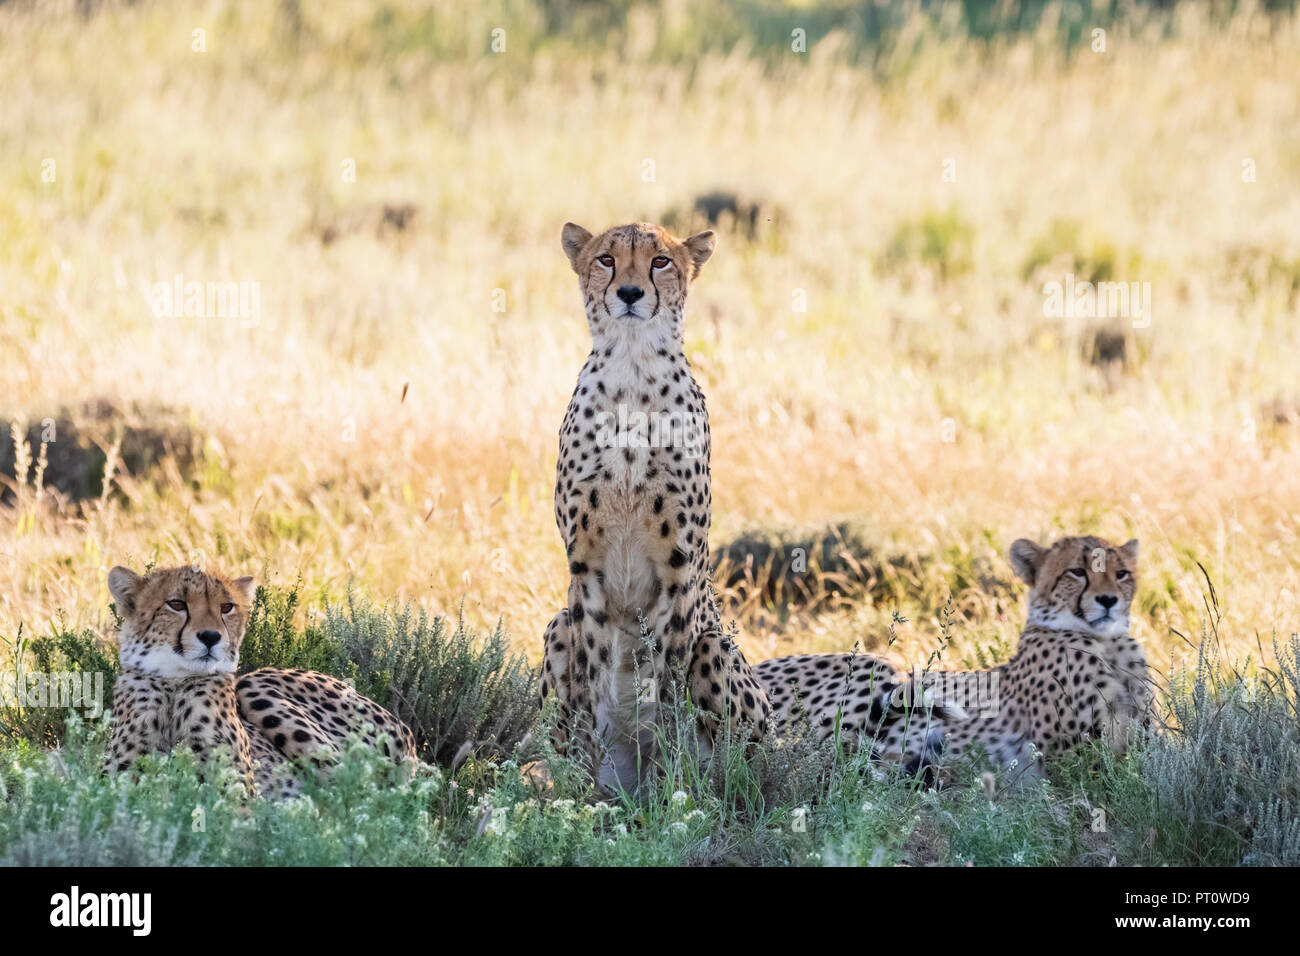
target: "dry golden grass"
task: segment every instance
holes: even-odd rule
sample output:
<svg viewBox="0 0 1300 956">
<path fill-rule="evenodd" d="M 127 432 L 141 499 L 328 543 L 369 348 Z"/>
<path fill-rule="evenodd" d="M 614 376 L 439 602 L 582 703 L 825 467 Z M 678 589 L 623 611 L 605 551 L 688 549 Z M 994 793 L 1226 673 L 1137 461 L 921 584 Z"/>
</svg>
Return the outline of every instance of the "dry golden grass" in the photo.
<svg viewBox="0 0 1300 956">
<path fill-rule="evenodd" d="M 716 545 L 748 529 L 815 525 L 840 516 L 862 523 L 879 553 L 907 557 L 914 567 L 897 605 L 857 604 L 774 627 L 743 613 L 741 641 L 750 656 L 881 643 L 894 610 L 911 619 L 897 631 L 908 654 L 931 648 L 951 589 L 957 654 L 1014 640 L 1022 612 L 978 583 L 1011 577 L 1003 554 L 1014 537 L 1089 532 L 1144 541 L 1138 633 L 1162 669 L 1199 627 L 1206 569 L 1215 583 L 1238 655 L 1296 629 L 1300 570 L 1300 443 L 1280 412 L 1298 397 L 1300 262 L 1300 21 L 1241 14 L 1220 30 L 1193 6 L 1177 12 L 1171 29 L 1112 30 L 1106 53 L 1063 53 L 1045 34 L 992 45 L 937 35 L 872 71 L 849 64 L 843 37 L 815 37 L 807 55 L 709 55 L 685 67 L 653 55 L 641 40 L 577 56 L 513 38 L 506 54 L 483 52 L 494 21 L 467 2 L 442 18 L 468 52 L 449 57 L 375 49 L 367 3 L 333 4 L 293 28 L 282 4 L 182 3 L 106 9 L 86 20 L 59 9 L 0 6 L 0 414 L 33 420 L 96 395 L 181 409 L 208 443 L 196 480 L 118 477 L 102 500 L 63 506 L 26 488 L 0 514 L 0 635 L 51 621 L 107 628 L 107 567 L 202 558 L 280 583 L 298 575 L 336 594 L 351 576 L 375 595 L 414 598 L 434 610 L 505 625 L 534 656 L 567 581 L 551 507 L 557 428 L 590 339 L 558 236 L 567 218 L 594 228 L 661 216 L 715 186 L 758 198 L 772 217 L 753 242 L 729 228 L 691 297 L 686 347 L 711 404 Z M 1088 361 L 1089 321 L 1044 318 L 1042 282 L 1102 266 L 1117 280 L 1152 282 L 1152 323 L 1126 332 L 1127 363 L 1105 368 Z M 261 321 L 155 318 L 145 294 L 178 272 L 193 280 L 260 282 Z M 374 228 L 367 210 L 381 203 L 414 203 L 416 220 L 399 233 Z M 636 11 L 629 37 L 690 28 L 682 7 L 665 22 Z M 937 244 L 930 255 L 895 239 L 928 230 Z M 353 222 L 359 230 L 323 244 L 325 225 Z M 207 53 L 191 52 L 192 29 L 207 29 Z M 1254 160 L 1258 181 L 1242 182 L 1244 158 Z"/>
</svg>

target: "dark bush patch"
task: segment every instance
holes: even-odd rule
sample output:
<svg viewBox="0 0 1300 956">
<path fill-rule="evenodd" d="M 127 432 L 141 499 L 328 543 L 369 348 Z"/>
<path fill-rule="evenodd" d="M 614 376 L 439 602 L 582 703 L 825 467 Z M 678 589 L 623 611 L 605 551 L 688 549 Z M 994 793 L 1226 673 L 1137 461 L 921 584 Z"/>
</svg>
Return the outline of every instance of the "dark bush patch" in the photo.
<svg viewBox="0 0 1300 956">
<path fill-rule="evenodd" d="M 1128 336 L 1121 324 L 1109 324 L 1090 328 L 1085 334 L 1083 347 L 1085 359 L 1092 364 L 1103 368 L 1115 365 L 1124 366 L 1128 358 Z"/>
<path fill-rule="evenodd" d="M 684 236 L 710 228 L 729 228 L 750 240 L 757 238 L 766 224 L 770 224 L 777 214 L 769 204 L 750 198 L 744 198 L 729 190 L 716 190 L 696 197 L 689 208 L 676 207 L 661 213 L 660 220 L 667 229 L 677 235 Z"/>
<path fill-rule="evenodd" d="M 44 445 L 47 462 L 41 483 L 73 501 L 99 497 L 103 489 L 104 472 L 109 450 L 120 441 L 116 471 L 137 478 L 147 476 L 169 458 L 184 477 L 190 474 L 202 453 L 202 441 L 181 414 L 164 406 L 125 404 L 100 397 L 50 415 L 31 418 L 24 432 L 33 464 L 28 480 L 35 480 L 35 464 Z M 12 498 L 17 454 L 12 434 L 13 420 L 0 421 L 0 501 Z"/>
<path fill-rule="evenodd" d="M 1265 424 L 1280 428 L 1300 426 L 1300 398 L 1292 397 L 1277 397 L 1264 404 L 1261 409 L 1261 414 Z"/>
<path fill-rule="evenodd" d="M 757 600 L 774 607 L 824 608 L 859 600 L 864 594 L 878 600 L 897 595 L 898 570 L 910 567 L 909 559 L 901 556 L 883 556 L 864 541 L 859 532 L 845 521 L 806 531 L 749 531 L 712 552 L 712 566 L 719 599 L 731 606 Z"/>
<path fill-rule="evenodd" d="M 419 216 L 419 207 L 410 202 L 384 202 L 353 205 L 331 214 L 319 215 L 311 230 L 317 233 L 323 245 L 329 245 L 347 236 L 366 234 L 383 241 L 401 237 L 416 226 Z"/>
</svg>

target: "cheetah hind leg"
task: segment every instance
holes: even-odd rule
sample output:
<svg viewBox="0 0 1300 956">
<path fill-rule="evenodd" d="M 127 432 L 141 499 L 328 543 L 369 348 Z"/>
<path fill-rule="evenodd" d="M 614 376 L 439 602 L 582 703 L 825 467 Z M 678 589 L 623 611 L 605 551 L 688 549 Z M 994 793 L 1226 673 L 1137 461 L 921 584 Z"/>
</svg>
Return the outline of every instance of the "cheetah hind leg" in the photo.
<svg viewBox="0 0 1300 956">
<path fill-rule="evenodd" d="M 251 696 L 260 693 L 270 703 L 250 712 L 241 707 L 241 718 L 253 741 L 255 756 L 262 768 L 259 781 L 270 786 L 270 794 L 279 791 L 277 763 L 302 761 L 318 768 L 332 764 L 339 755 L 339 748 L 331 736 L 331 732 L 324 728 L 296 701 L 281 695 L 277 687 L 269 684 L 260 688 L 254 688 L 244 691 Z"/>
</svg>

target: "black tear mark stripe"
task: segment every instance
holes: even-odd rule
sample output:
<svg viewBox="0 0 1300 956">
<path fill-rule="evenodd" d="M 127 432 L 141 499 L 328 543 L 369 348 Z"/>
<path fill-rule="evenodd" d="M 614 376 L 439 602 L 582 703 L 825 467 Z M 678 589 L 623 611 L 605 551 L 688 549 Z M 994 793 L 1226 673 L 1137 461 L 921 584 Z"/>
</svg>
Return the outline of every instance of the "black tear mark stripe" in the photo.
<svg viewBox="0 0 1300 956">
<path fill-rule="evenodd" d="M 217 592 L 218 586 L 215 580 L 209 577 L 205 577 L 204 587 L 207 600 L 207 605 L 209 613 L 216 607 L 219 632 L 225 639 L 229 640 L 225 618 L 220 612 L 220 605 L 224 602 L 217 600 L 223 596 Z"/>
<path fill-rule="evenodd" d="M 188 602 L 185 613 L 185 618 L 176 636 L 175 647 L 175 652 L 179 655 L 183 656 L 183 636 L 185 629 L 188 625 L 190 618 L 188 610 Z"/>
<path fill-rule="evenodd" d="M 653 311 L 651 313 L 652 316 L 658 313 L 661 298 L 661 294 L 658 288 L 654 273 L 654 266 L 652 260 L 649 272 L 649 277 L 650 283 L 655 292 L 655 302 Z"/>
<path fill-rule="evenodd" d="M 1086 620 L 1083 613 L 1082 604 L 1083 597 L 1087 593 L 1090 582 L 1090 578 L 1088 574 L 1088 552 L 1086 548 L 1081 553 L 1080 559 L 1084 565 L 1084 571 L 1083 586 L 1076 599 L 1076 616 L 1081 620 Z"/>
</svg>

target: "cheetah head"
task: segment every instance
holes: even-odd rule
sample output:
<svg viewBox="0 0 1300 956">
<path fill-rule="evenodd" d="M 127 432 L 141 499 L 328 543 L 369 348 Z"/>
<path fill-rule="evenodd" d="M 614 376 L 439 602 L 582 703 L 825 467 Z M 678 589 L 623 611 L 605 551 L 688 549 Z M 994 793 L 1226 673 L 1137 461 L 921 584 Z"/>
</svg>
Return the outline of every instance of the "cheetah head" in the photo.
<svg viewBox="0 0 1300 956">
<path fill-rule="evenodd" d="M 1134 539 L 1119 547 L 1097 537 L 1065 537 L 1045 548 L 1027 539 L 1019 539 L 1012 544 L 1009 556 L 1016 573 L 1030 586 L 1028 624 L 1056 630 L 1088 631 L 1102 637 L 1128 633 L 1130 608 L 1135 591 L 1139 542 Z"/>
<path fill-rule="evenodd" d="M 178 678 L 235 672 L 255 587 L 251 576 L 232 580 L 191 567 L 159 569 L 142 576 L 118 565 L 108 573 L 108 586 L 123 623 L 118 637 L 122 667 L 164 678 Z"/>
<path fill-rule="evenodd" d="M 562 229 L 562 246 L 579 279 L 592 336 L 631 334 L 650 329 L 662 330 L 680 338 L 686 292 L 715 248 L 715 234 L 708 230 L 684 239 L 677 239 L 661 227 L 647 223 L 636 223 L 612 228 L 597 236 L 570 221 Z"/>
</svg>

